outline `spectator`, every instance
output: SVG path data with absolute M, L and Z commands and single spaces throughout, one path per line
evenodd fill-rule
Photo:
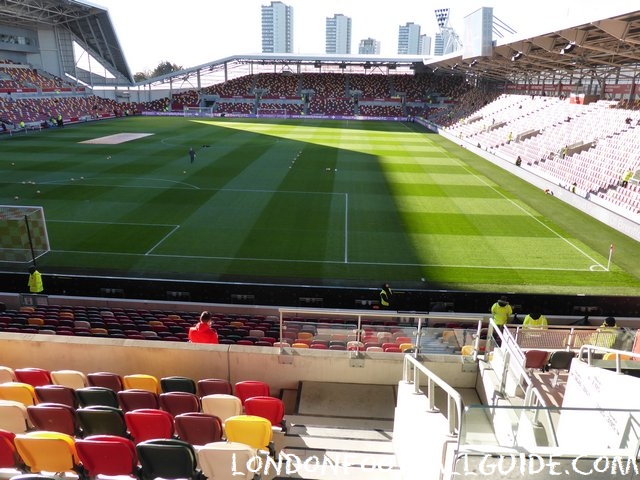
M 506 296 L 502 296 L 497 302 L 492 305 L 491 309 L 491 313 L 496 324 L 501 327 L 508 323 L 509 317 L 513 314 L 513 310 Z
M 628 169 L 623 175 L 621 181 L 621 187 L 626 188 L 630 179 L 632 178 L 634 173 L 632 169 Z
M 28 285 L 30 293 L 42 293 L 44 290 L 43 284 L 42 277 L 40 273 L 35 266 L 31 266 L 29 269 Z
M 614 348 L 619 332 L 618 326 L 614 317 L 607 317 L 601 326 L 597 329 L 595 333 L 590 336 L 588 343 L 596 346 L 608 348 Z
M 211 328 L 212 317 L 209 311 L 203 311 L 200 316 L 199 322 L 194 326 L 189 329 L 188 336 L 190 343 L 198 343 L 219 344 L 217 332 Z
M 391 306 L 393 293 L 388 283 L 385 283 L 382 287 L 380 293 L 380 304 L 381 308 L 385 309 L 389 309 Z
M 546 317 L 540 313 L 536 311 L 532 311 L 532 312 L 528 314 L 525 318 L 523 322 L 523 328 L 532 329 L 546 329 L 548 326 L 548 322 Z

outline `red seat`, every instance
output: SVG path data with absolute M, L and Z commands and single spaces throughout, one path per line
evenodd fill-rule
M 252 380 L 247 380 L 235 383 L 235 394 L 241 401 L 244 406 L 246 399 L 256 396 L 270 396 L 270 389 L 269 385 L 265 382 Z
M 25 466 L 17 452 L 14 443 L 15 433 L 0 429 L 0 468 L 5 469 L 13 469 L 21 471 L 25 471 Z
M 66 434 L 73 437 L 79 435 L 80 431 L 75 413 L 75 409 L 67 405 L 52 403 L 42 403 L 26 407 L 30 421 L 37 430 L 53 431 Z
M 176 392 L 168 392 L 160 394 L 159 399 L 159 405 L 161 409 L 166 411 L 175 417 L 176 416 L 184 413 L 195 412 L 200 412 L 201 408 L 200 398 L 195 394 L 184 392 Z
M 155 439 L 167 439 L 172 437 L 174 433 L 173 417 L 167 411 L 156 409 L 140 409 L 131 411 L 125 413 L 125 421 L 129 432 L 135 444 L 148 440 Z
M 202 379 L 197 382 L 199 396 L 203 397 L 207 395 L 218 394 L 222 394 L 231 395 L 233 392 L 233 386 L 227 379 L 211 378 L 206 379 Z
M 120 390 L 117 394 L 118 401 L 123 412 L 133 411 L 139 409 L 159 409 L 159 400 L 158 395 L 147 390 L 137 389 Z
M 525 369 L 543 369 L 547 364 L 549 354 L 547 351 L 532 349 L 525 351 Z
M 107 435 L 94 435 L 81 439 L 76 439 L 75 443 L 78 456 L 89 478 L 95 478 L 99 475 L 113 476 L 126 475 L 132 476 L 137 478 L 138 466 L 138 460 L 134 444 L 131 440 L 119 436 Z
M 78 400 L 74 390 L 70 387 L 59 385 L 42 385 L 34 388 L 37 397 L 39 402 L 48 403 L 55 403 L 67 405 L 73 408 L 78 408 Z
M 222 421 L 218 416 L 200 412 L 191 412 L 178 415 L 174 417 L 175 430 L 179 438 L 193 445 L 205 445 L 209 443 L 221 441 L 224 433 Z
M 17 382 L 26 383 L 35 387 L 38 386 L 49 385 L 53 383 L 51 377 L 50 372 L 47 370 L 39 368 L 20 368 L 14 370 Z
M 123 389 L 123 385 L 121 376 L 117 374 L 109 372 L 96 372 L 87 374 L 87 379 L 90 386 L 95 386 L 109 388 L 115 392 L 117 392 Z
M 286 432 L 286 428 L 284 419 L 285 411 L 283 402 L 278 398 L 267 396 L 256 396 L 246 399 L 244 406 L 246 414 L 258 416 L 268 419 L 271 423 L 272 426 L 280 428 Z

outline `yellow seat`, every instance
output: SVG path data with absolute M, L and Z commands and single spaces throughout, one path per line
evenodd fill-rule
M 302 331 L 297 333 L 297 338 L 303 340 L 312 340 L 314 337 L 314 333 Z
M 464 345 L 461 350 L 461 355 L 466 356 L 468 356 L 472 355 L 474 348 L 472 345 Z
M 309 348 L 310 346 L 308 344 L 299 342 L 296 342 L 291 345 L 292 348 Z
M 43 431 L 35 431 L 16 435 L 14 442 L 18 453 L 28 467 L 31 472 L 35 473 L 44 471 L 57 473 L 68 472 L 79 473 L 79 469 L 80 461 L 76 451 L 74 438 L 69 435 L 57 432 Z
M 616 358 L 616 353 L 612 352 L 608 352 L 603 355 L 603 360 L 615 360 Z M 618 354 L 619 357 L 621 361 L 627 360 L 631 360 L 632 358 L 631 356 L 623 354 Z
M 146 390 L 158 394 L 160 393 L 160 383 L 156 377 L 148 374 L 132 374 L 123 376 L 123 384 L 125 389 L 137 389 Z
M 18 382 L 9 382 L 0 384 L 0 399 L 5 400 L 10 400 L 19 402 L 26 406 L 34 405 L 38 403 L 34 387 L 26 383 Z
M 411 343 L 402 343 L 397 347 L 399 347 L 402 352 L 403 352 L 411 348 L 412 348 L 416 347 Z
M 272 454 L 274 453 L 272 444 L 273 436 L 273 432 L 271 422 L 265 418 L 253 415 L 237 415 L 226 419 L 225 424 L 225 432 L 227 440 L 231 442 L 237 442 L 245 444 L 257 450 L 267 450 Z

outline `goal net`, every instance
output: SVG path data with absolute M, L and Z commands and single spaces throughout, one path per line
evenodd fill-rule
M 185 106 L 183 112 L 185 117 L 213 117 L 213 107 L 193 107 Z
M 14 206 L 0 205 L 0 262 L 28 263 L 50 251 L 50 247 L 43 207 L 36 206 Z

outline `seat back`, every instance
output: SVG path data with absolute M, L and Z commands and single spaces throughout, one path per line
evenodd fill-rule
M 151 375 L 147 374 L 131 374 L 123 376 L 123 385 L 124 389 L 138 389 L 147 390 L 154 393 L 159 394 L 160 392 L 160 386 L 159 382 L 157 378 Z
M 76 440 L 76 448 L 78 456 L 88 476 L 93 477 L 100 475 L 114 476 L 125 475 L 136 476 L 138 469 L 138 460 L 135 446 L 131 440 L 123 437 L 108 435 L 95 435 Z
M 203 396 L 201 400 L 202 404 L 202 412 L 218 416 L 224 424 L 227 418 L 242 414 L 242 404 L 239 398 L 233 395 L 219 394 Z
M 20 368 L 14 370 L 16 381 L 29 384 L 33 386 L 38 386 L 52 384 L 52 379 L 49 371 L 44 369 L 38 368 Z
M 251 415 L 237 415 L 226 419 L 225 424 L 225 432 L 227 441 L 244 443 L 256 449 L 264 450 L 269 449 L 269 445 L 273 437 L 273 433 L 270 422 L 266 419 L 262 417 Z
M 199 412 L 182 413 L 174 417 L 175 430 L 179 438 L 193 445 L 201 446 L 213 442 L 217 442 L 222 440 L 224 433 L 222 421 L 219 417 L 210 414 Z
M 32 473 L 45 471 L 48 472 L 70 472 L 77 473 L 81 472 L 80 463 L 75 447 L 74 438 L 68 435 L 56 432 L 39 431 L 35 431 L 16 435 L 14 442 L 16 449 L 18 453 Z
M 123 389 L 123 385 L 121 376 L 117 374 L 109 372 L 95 372 L 87 374 L 87 378 L 89 386 L 95 386 L 107 388 L 117 392 Z
M 13 469 L 23 471 L 24 469 L 24 465 L 15 448 L 14 439 L 16 434 L 7 430 L 0 429 L 0 468 L 5 469 Z
M 51 378 L 53 383 L 57 385 L 61 385 L 69 387 L 74 389 L 83 388 L 88 386 L 88 380 L 86 376 L 83 372 L 76 370 L 55 370 L 51 372 Z
M 61 385 L 45 385 L 43 386 L 39 386 L 34 388 L 36 396 L 39 402 L 48 403 L 58 403 L 70 406 L 74 409 L 78 407 L 78 399 L 73 388 Z
M 573 351 L 559 350 L 553 352 L 549 355 L 547 368 L 551 370 L 569 370 L 573 359 L 575 357 L 575 353 Z
M 136 449 L 141 468 L 141 478 L 144 480 L 152 480 L 157 478 L 170 479 L 196 479 L 200 477 L 200 472 L 197 468 L 197 459 L 195 451 L 192 445 L 186 442 L 176 439 L 157 439 L 141 442 L 136 445 Z
M 218 394 L 224 394 L 231 395 L 233 392 L 233 386 L 227 379 L 211 378 L 206 379 L 202 379 L 197 382 L 198 394 L 202 397 L 209 395 Z
M 270 389 L 269 385 L 265 382 L 252 380 L 247 380 L 235 383 L 235 389 L 234 393 L 241 401 L 243 405 L 246 399 L 251 397 L 258 396 L 270 396 Z
M 20 382 L 9 382 L 0 384 L 0 400 L 10 400 L 19 402 L 26 406 L 33 405 L 38 403 L 34 387 L 28 383 Z
M 164 377 L 160 379 L 160 385 L 162 393 L 173 392 L 185 392 L 193 394 L 197 394 L 196 382 L 191 378 L 179 376 L 172 376 L 168 377 Z
M 54 403 L 39 403 L 41 404 L 26 407 L 30 421 L 37 430 L 52 431 L 66 434 L 70 436 L 75 436 L 80 434 L 74 408 L 67 405 Z
M 128 432 L 126 423 L 124 418 L 124 414 L 119 408 L 98 405 L 80 408 L 76 410 L 77 419 L 84 436 L 97 435 L 112 435 L 128 437 Z
M 14 434 L 27 432 L 31 425 L 28 417 L 27 408 L 23 403 L 9 400 L 0 400 L 0 429 L 10 432 Z
M 179 391 L 174 391 L 160 394 L 159 399 L 160 408 L 168 412 L 174 417 L 182 413 L 195 412 L 201 412 L 201 404 L 200 399 L 196 394 Z
M 253 477 L 254 473 L 258 468 L 251 463 L 255 458 L 256 451 L 246 444 L 236 442 L 216 442 L 209 443 L 197 449 L 198 463 L 203 473 L 208 479 L 223 480 L 237 480 L 237 478 L 244 478 L 248 479 Z
M 549 354 L 547 351 L 541 350 L 532 349 L 525 351 L 525 363 L 524 367 L 527 369 L 543 369 L 546 365 Z
M 248 415 L 260 416 L 270 421 L 271 425 L 280 428 L 284 428 L 284 413 L 285 415 L 284 403 L 278 398 L 267 396 L 259 396 L 255 397 L 252 397 L 246 400 L 244 406 L 245 413 Z
M 16 380 L 15 374 L 13 369 L 9 367 L 4 366 L 0 366 L 0 383 L 13 382 L 17 381 Z
M 95 387 L 91 386 L 88 387 L 77 389 L 75 391 L 80 407 L 99 406 L 107 406 L 115 408 L 119 408 L 119 402 L 116 393 L 111 389 L 103 387 Z
M 157 394 L 147 390 L 137 389 L 125 389 L 117 393 L 117 396 L 121 409 L 126 412 L 138 409 L 155 409 L 159 408 L 159 400 Z
M 172 437 L 174 433 L 173 417 L 168 412 L 157 409 L 140 409 L 131 411 L 125 413 L 125 421 L 129 432 L 134 442 L 139 443 L 147 440 L 156 439 L 167 439 Z

